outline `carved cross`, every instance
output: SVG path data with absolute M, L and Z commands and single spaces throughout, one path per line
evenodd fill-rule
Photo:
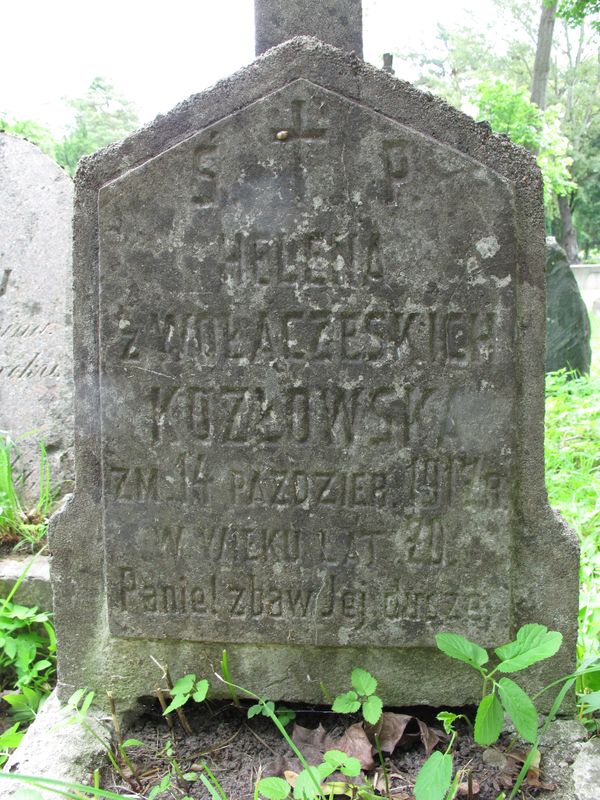
M 290 143 L 293 149 L 293 168 L 295 181 L 296 195 L 300 198 L 304 198 L 304 172 L 301 160 L 301 142 L 313 142 L 324 139 L 327 132 L 327 128 L 312 128 L 304 126 L 302 109 L 306 102 L 302 100 L 295 100 L 291 102 L 292 110 L 292 127 L 272 130 L 275 140 L 283 144 Z

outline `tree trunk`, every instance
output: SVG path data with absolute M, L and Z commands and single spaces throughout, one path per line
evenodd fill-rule
M 538 33 L 531 96 L 531 102 L 535 104 L 541 109 L 545 109 L 548 78 L 550 66 L 550 59 L 555 18 L 558 0 L 553 0 L 547 3 L 542 0 L 542 8 Z
M 580 263 L 577 235 L 572 220 L 572 215 L 568 196 L 564 195 L 557 198 L 560 212 L 562 227 L 562 244 L 566 252 L 569 264 Z

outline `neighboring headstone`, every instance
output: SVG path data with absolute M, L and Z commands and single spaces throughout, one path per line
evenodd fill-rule
M 392 53 L 383 53 L 383 64 L 382 68 L 384 72 L 388 73 L 390 75 L 395 75 L 395 71 L 393 67 L 393 59 L 394 57 Z
M 351 51 L 362 58 L 363 52 L 362 29 L 362 0 L 292 0 L 255 0 L 255 50 L 257 56 L 269 49 L 297 36 L 314 36 L 327 43 Z
M 582 297 L 575 277 L 569 265 L 565 251 L 557 242 L 554 237 L 547 237 L 546 242 L 546 339 L 545 368 L 546 372 L 552 372 L 562 369 L 575 370 L 581 374 L 589 374 L 591 362 L 590 323 L 587 309 Z
M 73 451 L 71 283 L 72 277 L 71 230 L 73 184 L 65 172 L 35 146 L 23 139 L 0 132 L 0 431 L 7 432 L 17 443 L 22 456 L 18 466 L 24 469 L 26 498 L 33 502 L 38 495 L 40 453 L 39 442 L 44 442 L 48 454 L 53 485 L 63 491 L 71 487 L 73 476 Z
M 351 668 L 361 665 L 378 676 L 380 694 L 389 704 L 460 704 L 477 701 L 481 684 L 473 671 L 436 651 L 434 634 L 454 630 L 490 647 L 506 643 L 526 621 L 562 630 L 566 645 L 561 655 L 539 667 L 536 686 L 572 669 L 578 612 L 578 563 L 576 538 L 546 505 L 543 452 L 544 240 L 541 177 L 532 156 L 437 99 L 312 38 L 298 38 L 274 49 L 228 80 L 186 102 L 120 144 L 81 162 L 77 180 L 75 251 L 76 495 L 50 529 L 61 692 L 85 685 L 129 703 L 153 690 L 159 677 L 150 656 L 169 664 L 173 677 L 192 671 L 210 676 L 226 646 L 235 681 L 277 699 L 321 701 L 320 680 L 334 692 L 347 687 Z

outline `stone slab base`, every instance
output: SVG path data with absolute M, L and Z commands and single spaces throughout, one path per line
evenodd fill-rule
M 42 611 L 52 611 L 52 592 L 49 574 L 49 560 L 47 556 L 14 555 L 0 560 L 0 598 L 7 597 L 22 573 L 33 558 L 33 563 L 14 596 L 14 601 L 22 605 L 31 607 L 36 606 Z
M 20 745 L 10 757 L 4 768 L 5 772 L 48 778 L 89 785 L 94 769 L 104 766 L 106 752 L 98 741 L 80 725 L 61 726 L 65 716 L 54 691 L 44 705 L 36 720 L 29 728 Z M 88 715 L 87 722 L 100 737 L 109 742 L 111 734 L 109 726 L 91 711 Z M 26 786 L 19 781 L 3 779 L 0 771 L 0 800 L 13 797 L 19 789 Z M 59 795 L 49 792 L 41 792 L 43 800 L 55 800 Z

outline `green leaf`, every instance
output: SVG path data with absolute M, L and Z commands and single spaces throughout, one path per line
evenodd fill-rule
M 375 695 L 370 695 L 362 705 L 362 713 L 365 720 L 369 723 L 375 725 L 379 720 L 382 713 L 383 704 L 381 699 Z
M 361 704 L 355 691 L 351 690 L 348 692 L 336 697 L 332 706 L 332 710 L 337 713 L 353 713 L 359 710 Z
M 595 691 L 595 692 L 580 694 L 580 700 L 584 705 L 584 714 L 592 713 L 592 712 L 600 710 L 600 691 Z M 4 699 L 7 700 L 9 696 L 5 696 Z
M 257 703 L 249 707 L 247 711 L 247 716 L 249 719 L 257 715 L 262 713 L 263 707 L 262 709 L 262 705 Z
M 67 702 L 68 707 L 76 708 L 81 700 L 87 689 L 82 688 L 75 691 L 70 697 Z
M 496 648 L 495 652 L 501 661 L 497 668 L 500 672 L 509 673 L 519 671 L 528 667 L 537 662 L 553 656 L 559 649 L 562 643 L 562 636 L 560 632 L 548 631 L 545 625 L 534 624 L 526 624 L 517 633 L 516 640 L 500 647 Z
M 436 717 L 437 720 L 442 721 L 446 734 L 450 735 L 453 730 L 453 724 L 461 715 L 446 711 L 441 711 L 443 712 L 438 713 Z
M 532 701 L 519 685 L 506 677 L 499 680 L 499 695 L 502 706 L 513 722 L 517 731 L 523 739 L 531 743 L 536 742 L 538 727 L 538 717 L 536 709 Z
M 128 739 L 124 741 L 122 746 L 125 747 L 129 747 L 144 746 L 143 742 L 137 739 Z
M 196 674 L 187 674 L 176 681 L 171 691 L 171 695 L 184 694 L 189 694 L 191 693 L 196 682 Z
M 360 668 L 355 668 L 351 674 L 351 682 L 353 687 L 358 694 L 362 696 L 369 696 L 373 694 L 377 687 L 377 680 L 367 671 Z
M 17 747 L 24 735 L 24 731 L 19 731 L 19 724 L 18 722 L 0 734 L 0 747 L 13 749 Z
M 173 698 L 171 702 L 163 712 L 163 716 L 168 714 L 185 704 L 190 697 L 187 695 L 178 694 Z
M 294 788 L 293 797 L 297 800 L 312 800 L 320 793 L 316 786 L 320 786 L 322 778 L 328 776 L 322 774 L 322 770 L 317 767 L 309 767 L 303 770 L 298 774 Z M 328 765 L 319 765 L 323 767 Z
M 437 647 L 443 652 L 450 657 L 459 660 L 472 666 L 477 669 L 484 665 L 489 659 L 487 651 L 478 645 L 457 634 L 447 632 L 441 633 L 435 635 Z
M 291 788 L 287 782 L 281 778 L 277 777 L 262 778 L 258 783 L 257 786 L 258 793 L 269 800 L 283 800 L 289 795 Z
M 186 772 L 188 773 L 184 773 L 183 777 L 185 781 L 193 782 L 198 780 L 198 773 L 196 772 Z
M 483 698 L 478 708 L 475 721 L 474 732 L 474 737 L 476 742 L 481 745 L 487 746 L 496 742 L 501 732 L 504 718 L 504 713 L 501 705 L 495 693 L 492 693 Z
M 416 800 L 443 800 L 451 783 L 453 766 L 451 754 L 444 754 L 439 751 L 435 751 L 431 755 L 425 762 L 418 773 L 414 788 L 414 793 Z
M 207 679 L 204 679 L 197 682 L 194 693 L 192 696 L 194 701 L 200 703 L 206 698 L 209 686 L 209 683 Z
M 348 755 L 342 751 L 336 749 L 325 752 L 322 759 L 333 767 L 332 771 L 339 770 L 345 775 L 349 777 L 354 777 L 360 774 L 360 762 L 357 758 Z
M 82 703 L 80 711 L 81 716 L 84 717 L 86 716 L 93 701 L 95 696 L 95 691 L 90 691 L 85 697 Z

